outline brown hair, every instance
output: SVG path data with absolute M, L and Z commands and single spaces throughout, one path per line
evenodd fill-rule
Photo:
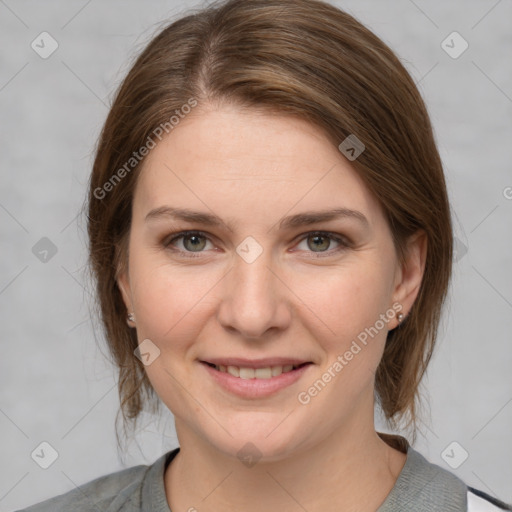
M 403 262 L 406 239 L 421 228 L 427 233 L 427 253 L 424 277 L 415 303 L 402 324 L 389 332 L 383 356 L 376 374 L 376 397 L 389 423 L 396 426 L 398 418 L 415 427 L 419 384 L 431 357 L 451 275 L 453 237 L 448 199 L 442 166 L 425 105 L 411 77 L 387 45 L 355 19 L 332 5 L 316 0 L 228 0 L 191 11 L 159 32 L 136 60 L 118 90 L 100 136 L 90 182 L 88 201 L 88 232 L 90 243 L 90 271 L 95 281 L 101 316 L 109 348 L 119 372 L 118 388 L 125 427 L 128 420 L 136 421 L 146 402 L 143 393 L 156 398 L 141 361 L 133 355 L 137 344 L 136 332 L 125 324 L 127 312 L 116 282 L 117 273 L 127 262 L 127 241 L 130 228 L 132 199 L 142 161 L 132 161 L 134 153 L 153 140 L 160 127 L 170 125 L 169 120 L 192 101 L 197 101 L 196 109 L 225 103 L 269 113 L 298 116 L 319 127 L 336 146 L 353 133 L 367 147 L 352 165 L 381 204 L 390 227 L 399 260 Z

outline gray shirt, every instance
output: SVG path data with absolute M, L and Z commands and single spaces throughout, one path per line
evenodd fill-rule
M 164 483 L 164 473 L 167 466 L 178 453 L 179 447 L 161 456 L 151 465 L 140 465 L 100 477 L 66 493 L 17 512 L 94 512 L 171 512 L 166 497 Z M 407 445 L 407 456 L 405 464 L 393 488 L 377 512 L 447 512 L 468 512 L 468 488 L 462 480 L 446 470 L 429 462 L 409 445 Z M 499 507 L 496 501 L 492 504 L 487 500 L 483 509 L 472 507 L 470 502 L 469 510 L 512 510 Z M 475 500 L 482 499 L 475 496 Z

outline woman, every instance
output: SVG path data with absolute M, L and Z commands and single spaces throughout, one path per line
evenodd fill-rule
M 419 384 L 433 351 L 442 308 L 450 281 L 453 244 L 449 205 L 441 163 L 425 107 L 412 79 L 389 48 L 351 16 L 325 3 L 311 0 L 230 0 L 196 12 L 173 23 L 154 38 L 135 63 L 118 91 L 101 135 L 90 183 L 88 223 L 91 265 L 108 342 L 119 369 L 119 390 L 124 420 L 134 423 L 148 399 L 160 399 L 173 413 L 180 447 L 163 455 L 151 466 L 138 466 L 104 477 L 26 510 L 179 511 L 262 510 L 353 511 L 512 510 L 425 459 L 402 437 L 375 432 L 374 405 L 379 405 L 391 426 L 415 426 Z

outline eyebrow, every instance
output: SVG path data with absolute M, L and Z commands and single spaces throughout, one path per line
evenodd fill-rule
M 279 222 L 279 229 L 293 228 L 301 226 L 345 218 L 352 218 L 357 220 L 362 223 L 365 227 L 369 227 L 369 222 L 365 216 L 360 211 L 343 208 L 337 208 L 333 209 L 316 211 L 308 211 L 286 217 Z M 182 221 L 202 224 L 206 226 L 217 227 L 223 225 L 227 227 L 229 231 L 233 231 L 233 227 L 224 222 L 221 218 L 214 214 L 181 208 L 175 208 L 167 206 L 161 206 L 150 211 L 145 218 L 145 222 L 161 218 L 169 218 Z

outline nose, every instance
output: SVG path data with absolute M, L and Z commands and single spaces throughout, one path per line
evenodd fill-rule
M 265 250 L 254 262 L 249 263 L 239 256 L 235 255 L 233 267 L 223 280 L 222 296 L 218 312 L 218 321 L 226 330 L 238 332 L 240 336 L 250 339 L 257 339 L 263 337 L 272 331 L 282 331 L 289 325 L 291 317 L 290 304 L 290 291 L 287 286 L 286 280 L 280 275 L 278 270 L 272 268 L 272 263 Z

